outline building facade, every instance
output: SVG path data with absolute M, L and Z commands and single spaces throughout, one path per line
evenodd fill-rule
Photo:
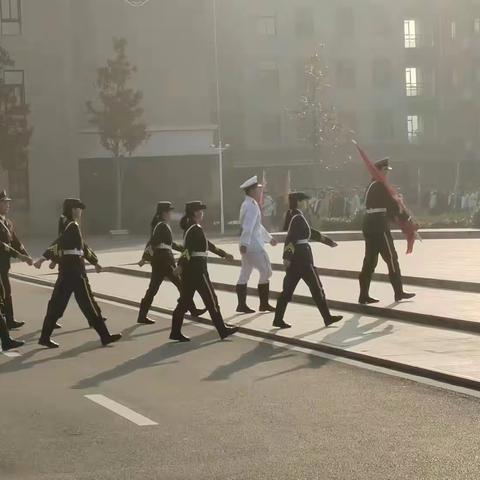
M 237 146 L 237 154 L 232 153 L 234 166 L 239 171 L 265 167 L 278 184 L 277 176 L 286 176 L 286 166 L 291 171 L 295 188 L 314 187 L 309 179 L 319 180 L 307 166 L 316 162 L 315 153 L 298 137 L 298 123 L 289 113 L 289 109 L 296 106 L 305 89 L 304 65 L 307 58 L 321 45 L 331 87 L 331 102 L 336 107 L 340 121 L 355 132 L 355 136 L 374 156 L 389 155 L 400 165 L 396 179 L 415 191 L 419 187 L 453 189 L 456 183 L 469 189 L 468 178 L 480 184 L 480 172 L 477 168 L 479 146 L 479 80 L 480 2 L 473 0 L 437 0 L 388 2 L 384 0 L 338 0 L 334 2 L 303 0 L 272 0 L 252 1 L 222 1 L 223 31 L 222 82 L 224 93 L 222 117 L 228 141 Z M 325 185 L 356 181 L 360 172 L 354 151 L 341 150 L 340 156 L 353 155 L 351 165 L 340 168 L 336 175 L 323 171 Z M 339 164 L 344 164 L 345 158 L 339 158 Z
M 124 0 L 1 0 L 1 44 L 15 60 L 15 72 L 4 72 L 6 82 L 21 81 L 25 101 L 31 108 L 30 122 L 34 129 L 31 141 L 27 183 L 23 193 L 28 198 L 27 225 L 32 233 L 53 233 L 55 228 L 55 212 L 59 212 L 62 198 L 82 194 L 87 203 L 94 204 L 86 219 L 91 231 L 102 232 L 112 229 L 115 215 L 115 187 L 112 161 L 100 145 L 98 133 L 89 125 L 85 101 L 97 101 L 96 70 L 113 56 L 113 37 L 127 38 L 127 55 L 138 70 L 131 83 L 132 88 L 139 89 L 143 95 L 144 119 L 151 137 L 126 163 L 124 221 L 125 227 L 145 231 L 157 200 L 168 198 L 179 203 L 191 197 L 203 197 L 212 203 L 218 198 L 215 153 L 210 146 L 215 140 L 216 125 L 212 108 L 213 56 L 212 15 L 205 0 L 183 0 L 179 2 L 148 2 L 141 7 L 135 7 Z M 176 176 L 170 170 L 172 165 L 181 166 Z M 14 208 L 27 202 L 15 201 Z M 191 169 L 192 175 L 185 174 Z
M 0 178 L 3 187 L 9 175 L 16 208 L 20 210 L 31 233 L 52 233 L 63 197 L 82 194 L 96 208 L 88 216 L 92 231 L 108 231 L 113 225 L 115 199 L 111 158 L 99 145 L 98 133 L 89 125 L 84 102 L 96 99 L 95 71 L 113 55 L 112 37 L 127 38 L 127 54 L 138 70 L 131 86 L 141 89 L 150 138 L 126 164 L 124 225 L 136 231 L 144 228 L 151 213 L 148 206 L 165 197 L 179 203 L 188 198 L 202 197 L 212 205 L 211 219 L 218 220 L 219 179 L 217 157 L 211 145 L 218 141 L 217 123 L 221 121 L 223 142 L 231 145 L 225 156 L 226 220 L 235 219 L 241 196 L 237 186 L 246 176 L 266 171 L 269 187 L 278 193 L 287 188 L 289 175 L 294 188 L 316 188 L 318 181 L 325 185 L 362 184 L 366 179 L 352 149 L 339 150 L 341 168 L 332 172 L 320 170 L 313 150 L 300 138 L 297 120 L 288 112 L 296 108 L 305 90 L 305 60 L 321 45 L 330 85 L 328 101 L 335 106 L 339 118 L 373 156 L 390 155 L 398 166 L 395 180 L 419 194 L 420 188 L 472 188 L 479 182 L 480 84 L 480 0 L 433 0 L 388 2 L 384 0 L 216 0 L 221 108 L 217 117 L 213 0 L 147 1 L 139 8 L 124 0 L 0 0 L 0 42 L 17 64 L 3 73 L 5 82 L 13 86 L 31 109 L 32 137 L 28 170 L 5 173 Z

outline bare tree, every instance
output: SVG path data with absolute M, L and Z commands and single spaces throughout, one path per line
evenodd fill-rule
M 30 107 L 24 102 L 23 90 L 19 90 L 19 85 L 10 85 L 5 83 L 5 70 L 14 67 L 15 63 L 6 50 L 0 46 L 0 164 L 4 170 L 9 171 L 26 169 L 28 158 L 28 149 L 33 130 L 28 123 L 28 117 L 30 113 Z
M 351 139 L 353 132 L 340 122 L 337 110 L 330 100 L 332 87 L 328 79 L 328 67 L 323 60 L 320 49 L 307 59 L 305 66 L 305 92 L 301 97 L 297 108 L 288 111 L 298 121 L 300 139 L 312 148 L 315 161 L 318 165 L 328 169 L 338 168 L 342 163 L 346 163 L 346 159 L 339 159 L 338 149 Z
M 127 39 L 121 38 L 113 38 L 113 44 L 115 56 L 107 61 L 106 66 L 98 68 L 96 84 L 98 88 L 99 102 L 100 106 L 98 108 L 90 101 L 85 102 L 90 116 L 89 122 L 99 130 L 101 145 L 113 155 L 116 167 L 116 230 L 122 230 L 122 220 L 123 186 L 126 156 L 131 156 L 139 146 L 149 138 L 145 123 L 142 120 L 144 110 L 141 106 L 142 98 L 142 92 L 133 89 L 128 86 L 128 82 L 137 70 L 129 61 L 126 54 Z

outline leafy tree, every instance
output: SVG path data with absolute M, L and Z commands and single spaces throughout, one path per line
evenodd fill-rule
M 14 67 L 15 63 L 6 50 L 0 46 L 0 165 L 4 170 L 9 171 L 26 169 L 28 158 L 28 148 L 33 130 L 28 123 L 28 117 L 30 113 L 30 107 L 24 103 L 22 96 L 23 92 L 16 90 L 14 86 L 5 84 L 4 77 L 4 71 Z
M 328 67 L 324 62 L 319 49 L 307 59 L 305 66 L 305 92 L 301 97 L 298 108 L 289 111 L 299 123 L 300 139 L 311 147 L 317 164 L 328 169 L 338 168 L 343 161 L 339 161 L 339 148 L 347 143 L 353 133 L 347 126 L 341 123 L 336 109 L 330 100 L 331 85 L 328 80 Z
M 89 116 L 89 122 L 99 130 L 101 145 L 110 152 L 115 160 L 117 185 L 116 218 L 116 229 L 120 230 L 122 226 L 122 194 L 125 169 L 125 157 L 132 155 L 139 146 L 149 138 L 145 123 L 142 120 L 143 110 L 141 106 L 142 98 L 142 93 L 129 87 L 128 82 L 137 70 L 129 61 L 126 54 L 127 39 L 121 38 L 113 38 L 113 46 L 115 55 L 113 59 L 107 60 L 106 66 L 98 68 L 96 84 L 99 91 L 99 108 L 90 101 L 85 102 Z

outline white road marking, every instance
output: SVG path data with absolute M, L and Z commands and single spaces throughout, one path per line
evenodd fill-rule
M 21 353 L 14 351 L 7 351 L 5 352 L 0 350 L 3 355 L 11 358 L 20 357 L 21 355 Z
M 97 394 L 93 395 L 85 395 L 85 399 L 86 398 L 104 407 L 109 410 L 139 426 L 154 426 L 159 424 L 138 413 L 108 398 L 103 395 Z

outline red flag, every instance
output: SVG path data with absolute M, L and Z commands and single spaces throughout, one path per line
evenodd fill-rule
M 399 227 L 406 237 L 407 241 L 407 254 L 413 253 L 414 242 L 418 235 L 419 225 L 412 220 L 410 213 L 403 200 L 403 198 L 393 186 L 388 181 L 384 174 L 380 170 L 376 168 L 363 149 L 359 146 L 357 142 L 353 141 L 360 154 L 360 155 L 373 179 L 382 183 L 383 183 L 391 197 L 398 205 L 400 212 L 406 213 L 409 218 L 407 219 L 401 219 L 397 218 L 396 221 Z

